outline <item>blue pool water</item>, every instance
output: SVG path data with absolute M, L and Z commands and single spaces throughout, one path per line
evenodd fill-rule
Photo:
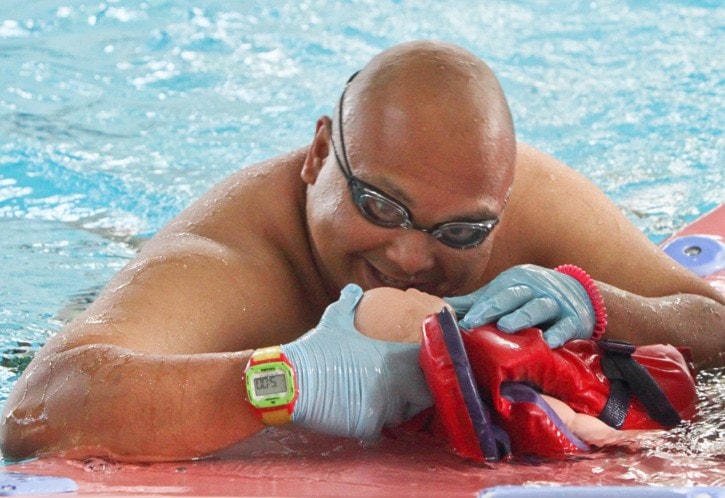
M 317 116 L 330 112 L 348 76 L 381 49 L 408 39 L 435 38 L 462 44 L 488 61 L 506 89 L 520 138 L 567 162 L 597 183 L 654 242 L 725 200 L 722 121 L 725 92 L 722 52 L 717 50 L 725 30 L 725 10 L 718 1 L 608 1 L 546 0 L 469 2 L 462 0 L 416 2 L 402 0 L 296 1 L 163 0 L 93 1 L 3 0 L 0 10 L 0 350 L 0 405 L 31 354 L 134 255 L 139 244 L 211 185 L 242 166 L 309 143 Z M 725 386 L 720 372 L 706 374 L 702 391 L 705 421 L 685 429 L 672 443 L 677 450 L 722 462 Z

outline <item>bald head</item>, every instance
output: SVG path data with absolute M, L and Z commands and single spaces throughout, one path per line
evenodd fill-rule
M 350 142 L 373 142 L 380 147 L 390 146 L 388 150 L 410 147 L 420 150 L 431 147 L 431 158 L 434 149 L 444 144 L 459 157 L 458 164 L 477 164 L 489 169 L 489 174 L 498 174 L 503 182 L 511 175 L 515 161 L 515 140 L 513 124 L 505 96 L 493 72 L 482 60 L 467 50 L 451 44 L 427 41 L 416 41 L 395 46 L 374 57 L 350 84 L 346 94 L 344 106 L 345 133 Z M 431 162 L 427 167 L 438 167 Z
M 494 74 L 485 62 L 470 52 L 456 45 L 431 41 L 416 41 L 397 45 L 375 56 L 363 69 L 357 79 L 360 85 L 366 85 L 373 89 L 381 90 L 402 83 L 414 90 L 433 90 L 441 94 L 451 90 L 468 91 L 476 90 L 484 92 L 499 104 L 505 103 L 505 99 Z

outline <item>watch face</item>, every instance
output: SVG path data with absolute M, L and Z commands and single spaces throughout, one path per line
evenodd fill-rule
M 259 397 L 267 395 L 286 393 L 288 384 L 286 376 L 282 373 L 275 373 L 270 375 L 262 375 L 254 377 L 253 379 L 255 395 Z
M 293 374 L 290 366 L 283 362 L 272 362 L 258 365 L 250 366 L 246 373 L 246 378 L 247 390 L 249 399 L 253 406 L 261 409 L 279 407 L 289 403 L 294 399 L 294 385 Z

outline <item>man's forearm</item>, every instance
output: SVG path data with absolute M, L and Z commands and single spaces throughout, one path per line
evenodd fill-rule
M 149 461 L 190 459 L 221 449 L 257 432 L 262 427 L 244 402 L 242 375 L 249 353 L 162 356 L 138 353 L 110 345 L 93 345 L 80 347 L 41 358 L 32 363 L 7 402 L 0 435 L 5 456 L 18 458 L 40 453 L 61 453 L 69 457 L 106 456 L 121 460 Z
M 682 294 L 653 298 L 646 298 L 624 291 L 603 283 L 598 283 L 606 304 L 609 317 L 607 331 L 605 337 L 626 340 L 638 344 L 667 343 L 677 346 L 691 347 L 697 366 L 701 368 L 721 366 L 725 365 L 725 305 L 707 297 L 691 294 Z

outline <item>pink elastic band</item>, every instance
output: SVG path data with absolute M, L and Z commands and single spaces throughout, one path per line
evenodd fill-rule
M 586 271 L 577 266 L 569 264 L 565 264 L 555 268 L 556 271 L 570 276 L 574 278 L 583 286 L 591 301 L 595 312 L 595 324 L 592 336 L 592 339 L 596 341 L 602 337 L 607 327 L 607 314 L 604 302 L 599 290 L 593 280 Z

